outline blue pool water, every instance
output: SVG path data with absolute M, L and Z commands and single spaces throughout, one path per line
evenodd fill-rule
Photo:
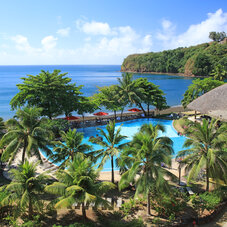
M 134 134 L 137 133 L 140 128 L 143 124 L 148 123 L 157 124 L 157 123 L 161 124 L 165 126 L 166 132 L 162 133 L 158 136 L 167 136 L 171 138 L 173 140 L 174 156 L 176 155 L 178 151 L 182 150 L 182 147 L 184 142 L 186 138 L 183 136 L 179 136 L 174 128 L 173 128 L 171 120 L 155 119 L 149 118 L 151 119 L 143 118 L 141 119 L 137 119 L 128 121 L 121 123 L 116 123 L 116 131 L 121 125 L 121 134 L 127 136 L 127 140 L 126 138 L 123 142 L 127 142 L 131 141 Z M 90 136 L 96 136 L 98 133 L 97 127 L 86 127 L 88 128 L 78 129 L 79 132 L 83 132 L 84 134 L 84 142 L 93 146 L 93 150 L 97 150 L 103 148 L 100 146 L 95 144 L 95 145 L 90 142 L 89 141 Z M 110 171 L 111 169 L 111 164 L 109 159 L 104 166 L 103 171 Z M 104 125 L 105 126 L 101 126 L 98 128 L 102 128 L 104 131 L 106 126 Z M 117 168 L 114 169 L 117 170 Z

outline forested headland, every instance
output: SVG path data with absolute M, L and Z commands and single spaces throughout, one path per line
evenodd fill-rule
M 227 42 L 225 38 L 222 42 L 212 41 L 214 42 L 200 44 L 198 45 L 185 48 L 181 47 L 171 50 L 167 50 L 160 52 L 153 52 L 141 54 L 136 54 L 130 55 L 124 59 L 123 63 L 121 67 L 121 71 L 144 73 L 154 72 L 159 73 L 177 73 L 181 74 L 185 76 L 212 76 L 212 71 L 214 71 L 217 65 L 221 65 L 225 71 L 227 68 Z

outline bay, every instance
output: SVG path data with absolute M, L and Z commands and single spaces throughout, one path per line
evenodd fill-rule
M 58 69 L 62 71 L 62 73 L 68 72 L 68 77 L 72 78 L 72 82 L 74 82 L 78 85 L 84 85 L 82 91 L 86 96 L 90 96 L 97 92 L 98 87 L 107 86 L 114 84 L 118 84 L 117 78 L 120 78 L 122 73 L 120 71 L 121 65 L 38 65 L 32 66 L 0 66 L 0 117 L 6 120 L 14 116 L 15 111 L 11 111 L 10 101 L 13 97 L 19 91 L 15 85 L 22 82 L 21 77 L 25 77 L 27 75 L 35 75 L 39 74 L 41 70 L 47 70 L 51 72 L 55 69 Z M 134 74 L 134 79 L 141 77 L 147 77 L 149 81 L 153 82 L 154 84 L 159 85 L 161 89 L 165 92 L 167 99 L 167 105 L 173 106 L 180 105 L 183 95 L 187 88 L 192 82 L 192 78 L 185 77 L 172 75 L 165 75 L 157 74 L 159 75 L 149 74 Z

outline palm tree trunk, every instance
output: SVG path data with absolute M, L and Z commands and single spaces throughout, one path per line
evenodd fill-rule
M 148 192 L 147 197 L 147 215 L 151 216 L 149 215 L 151 215 L 150 208 L 150 192 Z
M 111 156 L 111 160 L 112 174 L 112 183 L 114 183 L 114 165 L 113 156 Z
M 82 215 L 84 219 L 88 218 L 86 216 L 86 212 L 84 202 L 82 204 Z
M 206 191 L 209 191 L 209 170 L 207 165 L 206 170 L 206 183 L 207 183 L 206 187 Z
M 116 110 L 114 110 L 114 117 L 116 121 Z
M 121 119 L 122 121 L 122 117 L 124 109 L 122 109 L 121 112 Z
M 145 116 L 147 116 L 146 112 L 142 106 L 141 103 L 138 103 L 139 106 L 142 110 Z
M 149 114 L 150 116 L 149 111 L 149 103 L 147 106 L 147 111 L 148 115 L 147 113 L 148 117 L 149 119 Z
M 24 145 L 22 153 L 22 164 L 24 164 L 25 156 L 27 144 L 27 142 L 28 141 L 24 140 Z
M 32 201 L 31 200 L 29 196 L 29 219 L 32 219 L 33 213 Z

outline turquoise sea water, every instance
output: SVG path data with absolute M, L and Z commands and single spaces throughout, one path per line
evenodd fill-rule
M 16 84 L 20 83 L 23 81 L 19 78 L 27 76 L 28 74 L 35 75 L 39 74 L 41 69 L 52 71 L 55 69 L 59 69 L 63 72 L 68 72 L 68 77 L 72 78 L 72 82 L 76 82 L 77 85 L 84 85 L 83 89 L 84 95 L 89 96 L 95 93 L 99 89 L 96 87 L 106 86 L 118 83 L 117 78 L 121 77 L 120 65 L 56 65 L 45 66 L 39 65 L 41 66 L 0 66 L 0 117 L 2 117 L 6 120 L 14 116 L 14 112 L 10 111 L 10 107 L 9 103 L 12 98 L 18 91 Z M 161 89 L 165 92 L 167 99 L 167 103 L 171 106 L 175 105 L 179 105 L 185 91 L 192 81 L 192 79 L 184 77 L 176 76 L 163 75 L 141 74 L 135 74 L 134 77 L 135 79 L 141 77 L 147 77 L 149 81 L 153 82 L 155 84 L 159 85 Z
M 128 121 L 121 123 L 116 123 L 116 131 L 121 125 L 121 134 L 127 136 L 127 139 L 124 140 L 123 143 L 131 141 L 134 134 L 138 132 L 141 126 L 146 123 L 150 123 L 154 124 L 154 125 L 158 123 L 164 125 L 166 130 L 166 132 L 162 134 L 162 133 L 158 136 L 166 136 L 170 137 L 173 141 L 173 145 L 174 151 L 173 158 L 177 153 L 178 151 L 182 150 L 182 147 L 184 142 L 186 138 L 183 136 L 179 136 L 174 128 L 173 128 L 171 120 L 153 119 L 141 118 L 143 119 L 137 119 Z M 93 146 L 93 150 L 98 150 L 103 148 L 99 145 L 93 144 L 89 141 L 90 136 L 96 136 L 97 133 L 98 135 L 98 131 L 96 127 L 86 127 L 88 128 L 79 129 L 77 130 L 84 133 L 84 141 L 82 142 L 89 144 Z M 104 166 L 103 171 L 111 171 L 111 163 L 109 159 Z M 98 127 L 106 131 L 105 129 L 106 125 Z M 57 163 L 58 166 L 61 163 Z M 119 170 L 116 167 L 115 170 Z M 96 163 L 99 164 L 99 161 Z

